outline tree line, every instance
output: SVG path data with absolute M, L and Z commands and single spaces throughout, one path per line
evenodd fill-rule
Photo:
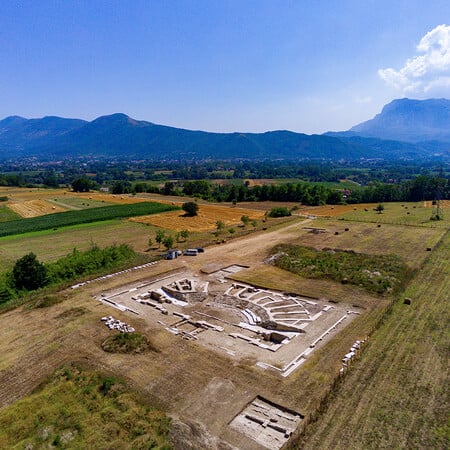
M 313 206 L 326 204 L 390 202 L 397 201 L 411 201 L 432 200 L 436 198 L 446 199 L 450 198 L 450 180 L 446 178 L 433 177 L 422 175 L 413 179 L 394 184 L 380 183 L 372 183 L 365 187 L 357 186 L 351 189 L 341 189 L 331 188 L 321 184 L 314 184 L 306 182 L 254 185 L 250 186 L 248 182 L 237 184 L 220 184 L 202 180 L 175 182 L 168 181 L 161 187 L 145 183 L 139 183 L 134 186 L 134 191 L 131 185 L 127 186 L 122 181 L 113 186 L 112 193 L 148 192 L 166 195 L 177 195 L 195 197 L 210 201 L 223 202 L 268 201 L 278 201 L 299 202 L 306 205 Z

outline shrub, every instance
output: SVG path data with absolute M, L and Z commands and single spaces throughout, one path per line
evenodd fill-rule
M 281 217 L 291 216 L 291 212 L 288 208 L 284 207 L 274 207 L 276 208 L 272 208 L 268 215 L 270 217 L 276 218 Z
M 139 353 L 143 352 L 148 349 L 149 345 L 147 338 L 139 333 L 119 333 L 109 337 L 103 342 L 102 347 L 104 351 L 114 353 Z

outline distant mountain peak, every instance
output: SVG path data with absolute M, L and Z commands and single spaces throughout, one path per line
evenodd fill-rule
M 418 142 L 436 140 L 450 142 L 450 100 L 444 98 L 421 100 L 404 98 L 394 100 L 383 107 L 382 111 L 372 119 L 352 127 L 349 132 L 359 136 L 417 143 Z

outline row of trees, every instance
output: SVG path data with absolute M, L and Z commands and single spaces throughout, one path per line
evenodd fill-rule
M 251 186 L 247 183 L 237 184 L 221 184 L 211 183 L 205 180 L 187 181 L 182 183 L 166 182 L 163 188 L 159 189 L 152 185 L 149 191 L 167 195 L 182 195 L 198 197 L 206 200 L 222 202 L 267 201 L 291 201 L 313 206 L 325 204 L 357 203 L 370 202 L 413 201 L 430 200 L 439 195 L 443 198 L 450 198 L 450 179 L 424 176 L 419 176 L 411 180 L 395 184 L 376 183 L 363 187 L 356 186 L 349 192 L 328 187 L 322 184 L 313 184 L 305 182 L 274 184 L 268 184 Z

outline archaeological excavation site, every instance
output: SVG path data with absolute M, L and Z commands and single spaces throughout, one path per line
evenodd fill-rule
M 241 361 L 253 361 L 253 368 L 263 376 L 267 373 L 287 379 L 321 347 L 360 314 L 359 308 L 330 300 L 307 297 L 281 290 L 268 290 L 233 280 L 231 276 L 248 267 L 237 264 L 223 265 L 215 263 L 206 265 L 197 271 L 184 267 L 111 290 L 98 293 L 94 298 L 105 305 L 123 312 L 131 318 L 138 317 L 150 325 L 159 329 L 228 358 L 234 363 Z M 303 418 L 302 411 L 295 411 L 284 405 L 258 394 L 244 405 L 228 422 L 228 427 L 235 432 L 242 434 L 264 448 L 275 450 L 282 448 Z

